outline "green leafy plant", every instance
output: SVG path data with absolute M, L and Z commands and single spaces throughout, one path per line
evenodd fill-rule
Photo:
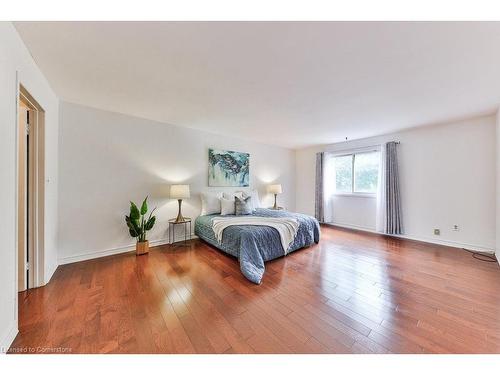
M 146 197 L 143 202 L 141 206 L 140 210 L 134 202 L 130 202 L 130 214 L 125 216 L 125 220 L 131 236 L 137 239 L 138 242 L 142 242 L 146 241 L 146 235 L 147 231 L 151 230 L 155 224 L 156 218 L 153 214 L 156 208 L 151 211 L 149 215 L 146 220 L 146 215 L 148 211 L 148 207 L 147 202 L 148 197 Z

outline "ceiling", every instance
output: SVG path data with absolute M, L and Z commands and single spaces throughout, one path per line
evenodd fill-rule
M 293 148 L 372 136 L 423 125 L 495 111 L 500 103 L 500 22 L 156 22 L 16 22 L 15 27 L 56 93 L 62 100 L 182 126 Z

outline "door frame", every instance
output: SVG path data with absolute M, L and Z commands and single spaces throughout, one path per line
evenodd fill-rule
M 19 237 L 21 228 L 18 226 L 20 215 L 24 216 L 24 212 L 19 212 L 19 196 L 21 187 L 19 186 L 20 176 L 19 144 L 21 140 L 19 138 L 19 109 L 22 101 L 24 106 L 28 108 L 30 119 L 30 135 L 29 139 L 30 155 L 30 167 L 29 176 L 31 183 L 29 184 L 28 197 L 30 203 L 28 208 L 27 217 L 29 225 L 28 231 L 31 245 L 29 249 L 30 258 L 29 265 L 30 267 L 28 288 L 36 288 L 44 285 L 44 267 L 45 263 L 44 248 L 44 231 L 45 181 L 45 112 L 36 100 L 20 82 L 18 85 L 16 127 L 17 132 L 16 153 L 16 233 Z M 24 245 L 17 240 L 16 253 L 16 270 L 20 270 L 24 269 L 19 263 L 19 252 L 25 250 L 19 248 Z M 17 281 L 19 285 L 19 275 L 17 275 Z

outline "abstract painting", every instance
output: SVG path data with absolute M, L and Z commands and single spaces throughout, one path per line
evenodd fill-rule
M 213 149 L 209 149 L 209 153 L 208 157 L 209 161 L 209 186 L 224 186 L 245 187 L 249 187 L 249 164 L 250 154 L 246 153 L 231 151 Z

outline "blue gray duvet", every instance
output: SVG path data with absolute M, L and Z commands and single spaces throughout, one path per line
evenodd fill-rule
M 226 228 L 223 233 L 222 243 L 218 243 L 212 228 L 212 219 L 221 215 L 204 215 L 197 218 L 195 222 L 195 234 L 207 242 L 225 252 L 239 259 L 241 272 L 249 280 L 257 284 L 261 282 L 265 269 L 264 262 L 284 256 L 279 234 L 277 230 L 267 226 L 237 225 Z M 318 221 L 311 216 L 283 211 L 258 208 L 251 216 L 270 217 L 292 217 L 298 220 L 299 224 L 298 232 L 289 249 L 289 253 L 299 249 L 319 242 L 320 230 Z

